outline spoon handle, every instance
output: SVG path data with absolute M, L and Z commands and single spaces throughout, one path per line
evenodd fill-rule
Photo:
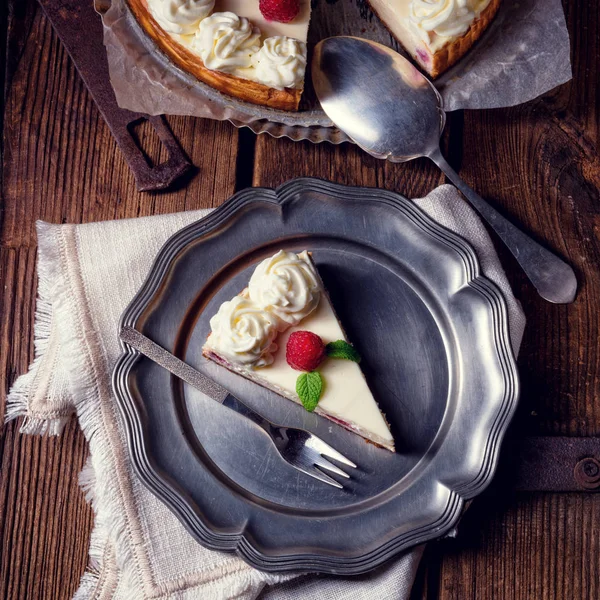
M 507 220 L 467 185 L 445 160 L 439 148 L 429 156 L 463 194 L 499 236 L 512 253 L 540 295 L 549 302 L 560 304 L 570 303 L 574 300 L 577 289 L 577 282 L 573 269 L 562 260 L 539 244 Z

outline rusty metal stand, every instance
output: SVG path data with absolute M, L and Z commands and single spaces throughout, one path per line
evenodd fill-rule
M 192 166 L 169 127 L 164 116 L 151 116 L 122 109 L 118 106 L 110 81 L 106 53 L 103 42 L 103 28 L 100 15 L 94 10 L 93 0 L 38 0 L 41 6 L 61 40 L 109 127 L 134 175 L 137 187 L 141 191 L 159 190 L 166 188 L 187 171 Z M 163 163 L 150 166 L 129 127 L 141 120 L 148 120 L 153 126 L 159 138 L 168 151 L 168 159 Z

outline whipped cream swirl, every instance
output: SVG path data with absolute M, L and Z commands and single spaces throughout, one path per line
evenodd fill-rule
M 152 14 L 161 27 L 167 32 L 186 35 L 195 33 L 201 20 L 208 16 L 214 8 L 215 0 L 149 0 L 149 6 Z
M 262 367 L 271 364 L 274 359 L 273 354 L 278 349 L 274 341 L 278 333 L 278 321 L 276 317 L 243 296 L 236 296 L 230 301 L 224 302 L 215 316 L 210 320 L 211 332 L 206 344 L 233 363 L 253 367 Z
M 252 25 L 246 18 L 240 17 L 231 12 L 216 12 L 201 21 L 193 43 L 194 48 L 198 51 L 207 69 L 217 70 L 230 73 L 239 69 L 252 67 L 252 57 L 260 50 L 260 30 Z
M 296 39 L 285 36 L 276 36 L 265 39 L 262 47 L 258 53 L 253 56 L 252 62 L 256 70 L 256 78 L 262 83 L 271 87 L 279 89 L 301 87 L 304 80 L 306 65 L 306 44 Z
M 449 38 L 456 38 L 466 33 L 474 20 L 485 8 L 491 0 L 411 0 L 410 7 L 410 19 L 413 26 L 418 30 L 421 37 L 426 41 L 430 41 L 432 32 L 444 39 L 444 43 Z
M 320 301 L 321 293 L 320 280 L 312 263 L 306 251 L 297 254 L 280 250 L 277 254 L 262 261 L 257 267 L 250 280 L 248 288 L 250 299 L 257 305 L 277 316 L 282 322 L 281 330 L 298 323 L 314 310 Z

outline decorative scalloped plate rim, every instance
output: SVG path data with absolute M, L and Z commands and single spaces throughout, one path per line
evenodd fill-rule
M 296 193 L 311 190 L 340 200 L 364 197 L 399 209 L 427 234 L 436 238 L 459 256 L 463 267 L 466 284 L 486 300 L 493 316 L 494 330 L 491 335 L 497 351 L 504 379 L 503 403 L 490 426 L 478 476 L 454 486 L 450 491 L 446 507 L 432 522 L 399 535 L 372 551 L 356 556 L 324 556 L 313 553 L 274 556 L 263 553 L 253 542 L 252 535 L 245 530 L 232 534 L 213 531 L 202 520 L 195 505 L 181 494 L 154 468 L 144 440 L 144 425 L 135 400 L 127 384 L 128 377 L 141 354 L 123 343 L 123 352 L 113 371 L 113 387 L 125 425 L 127 440 L 135 471 L 147 488 L 163 501 L 197 540 L 209 549 L 233 551 L 255 568 L 271 572 L 316 572 L 350 575 L 361 574 L 379 566 L 394 555 L 415 545 L 444 536 L 456 526 L 466 501 L 481 493 L 491 481 L 497 465 L 500 444 L 516 407 L 519 391 L 518 373 L 510 342 L 506 301 L 496 285 L 480 273 L 480 267 L 474 250 L 467 241 L 438 224 L 407 199 L 395 193 L 374 188 L 346 186 L 312 178 L 301 178 L 286 183 L 275 189 L 252 188 L 241 191 L 209 215 L 177 232 L 164 244 L 155 261 L 145 282 L 122 316 L 120 325 L 135 326 L 138 319 L 159 288 L 174 258 L 191 242 L 212 232 L 243 208 L 267 202 L 284 206 Z M 441 483 L 438 477 L 432 484 Z

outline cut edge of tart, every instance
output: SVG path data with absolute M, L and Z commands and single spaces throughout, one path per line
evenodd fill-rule
M 341 340 L 349 341 L 331 303 L 330 299 L 311 257 L 307 252 L 294 255 L 304 260 L 311 266 L 319 287 L 320 297 L 315 308 L 303 318 L 294 324 L 281 326 L 275 337 L 265 346 L 265 355 L 272 351 L 272 362 L 264 367 L 237 363 L 225 352 L 217 348 L 211 339 L 216 316 L 211 319 L 211 331 L 202 350 L 203 356 L 221 366 L 298 404 L 303 405 L 295 389 L 295 382 L 300 373 L 286 363 L 286 344 L 291 334 L 297 331 L 310 331 L 320 336 L 325 343 Z M 318 368 L 324 382 L 324 390 L 314 412 L 373 443 L 395 453 L 395 445 L 386 420 L 370 390 L 359 364 L 348 360 L 326 359 Z M 246 308 L 252 301 L 248 287 L 231 300 Z
M 465 56 L 488 28 L 494 19 L 500 7 L 502 0 L 492 0 L 474 20 L 464 34 L 450 41 L 440 48 L 433 51 L 424 43 L 415 42 L 414 36 L 405 25 L 406 19 L 386 17 L 386 6 L 390 4 L 384 0 L 367 0 L 373 11 L 391 33 L 398 43 L 408 52 L 421 68 L 425 71 L 434 79 L 441 75 Z

